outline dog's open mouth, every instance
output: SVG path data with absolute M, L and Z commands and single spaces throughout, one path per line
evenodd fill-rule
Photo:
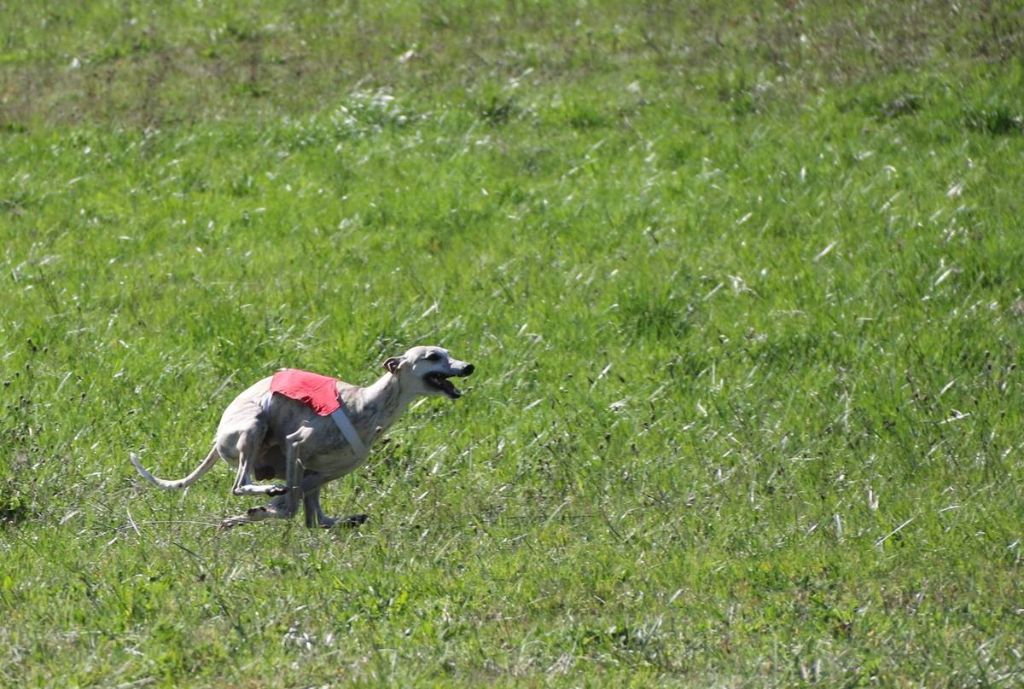
M 450 377 L 441 373 L 431 373 L 424 378 L 427 384 L 440 391 L 451 399 L 458 399 L 462 394 L 449 379 Z

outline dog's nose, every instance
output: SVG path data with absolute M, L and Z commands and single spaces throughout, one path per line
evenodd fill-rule
M 465 368 L 464 369 L 463 374 L 464 376 L 468 376 L 472 374 L 475 370 L 475 366 L 472 364 L 467 364 Z

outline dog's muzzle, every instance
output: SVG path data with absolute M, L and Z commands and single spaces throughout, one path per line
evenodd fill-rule
M 461 397 L 462 393 L 451 381 L 450 378 L 455 377 L 465 377 L 471 375 L 475 369 L 474 364 L 466 364 L 459 368 L 455 368 L 448 372 L 435 372 L 427 375 L 424 379 L 427 384 L 438 390 L 453 400 Z

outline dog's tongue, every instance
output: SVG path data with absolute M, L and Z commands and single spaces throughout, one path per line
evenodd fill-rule
M 441 378 L 439 382 L 440 385 L 445 392 L 452 396 L 456 398 L 461 396 L 461 393 L 448 378 Z
M 447 377 L 440 375 L 431 376 L 431 382 L 446 394 L 454 398 L 461 396 L 461 393 Z

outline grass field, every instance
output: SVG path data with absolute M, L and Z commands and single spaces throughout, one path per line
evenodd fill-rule
M 1024 12 L 1021 2 L 627 2 L 530 0 L 341 2 L 0 2 L 0 687 L 659 686 L 1011 687 L 1024 683 L 1024 384 L 1020 368 L 1024 335 Z M 323 491 L 328 513 L 370 513 L 359 530 L 308 531 L 299 519 L 218 532 L 219 519 L 260 503 L 228 494 L 233 472 L 221 465 L 184 494 L 155 491 L 128 464 L 133 450 L 160 476 L 182 477 L 206 454 L 222 408 L 242 389 L 280 366 L 301 367 L 368 384 L 385 358 L 418 343 L 441 343 L 478 367 L 461 401 L 427 400 L 397 423 L 363 469 Z

